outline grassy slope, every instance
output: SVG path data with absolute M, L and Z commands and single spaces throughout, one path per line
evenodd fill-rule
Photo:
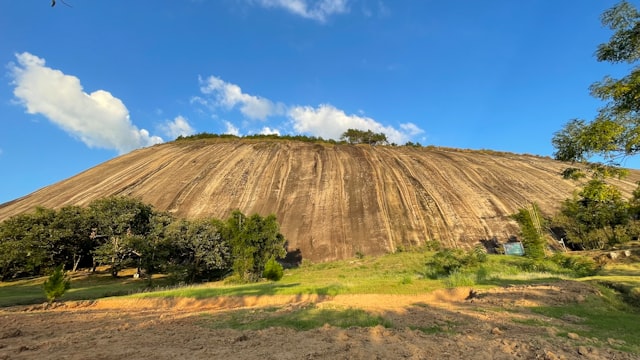
M 433 253 L 423 252 L 404 252 L 373 258 L 356 259 L 303 266 L 297 269 L 286 270 L 282 281 L 240 285 L 227 284 L 218 282 L 144 292 L 145 282 L 141 280 L 133 280 L 130 276 L 114 279 L 107 275 L 75 275 L 70 290 L 61 300 L 97 299 L 105 296 L 126 295 L 133 297 L 177 297 L 206 298 L 218 296 L 315 294 L 322 295 L 353 294 L 418 294 L 449 286 L 462 285 L 472 285 L 476 288 L 534 283 L 565 278 L 569 275 L 555 272 L 525 271 L 527 259 L 499 256 L 490 256 L 489 261 L 482 266 L 483 270 L 459 274 L 463 279 L 430 279 L 424 276 L 426 259 Z M 566 333 L 575 332 L 586 338 L 620 339 L 624 342 L 609 345 L 627 351 L 640 354 L 640 329 L 636 325 L 640 320 L 640 310 L 628 304 L 640 300 L 640 263 L 608 265 L 596 276 L 575 280 L 591 282 L 600 287 L 601 296 L 589 298 L 586 303 L 533 308 L 526 311 L 554 318 L 562 318 L 569 314 L 581 320 L 577 326 L 561 329 Z M 239 310 L 216 315 L 203 315 L 216 321 L 205 321 L 218 327 L 228 327 L 242 329 L 275 326 L 291 327 L 302 330 L 321 326 L 326 323 L 336 326 L 392 326 L 386 319 L 372 315 L 358 309 L 320 309 L 311 305 L 292 312 L 282 313 L 272 309 L 265 309 L 258 311 Z M 42 289 L 43 278 L 4 283 L 0 283 L 0 306 L 40 303 L 45 301 Z M 545 326 L 532 320 L 530 326 Z M 162 279 L 155 284 L 162 285 Z

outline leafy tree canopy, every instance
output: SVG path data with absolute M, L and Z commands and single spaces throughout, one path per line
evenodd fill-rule
M 624 157 L 636 155 L 640 150 L 640 67 L 637 62 L 640 58 L 640 14 L 633 5 L 626 1 L 622 1 L 602 14 L 601 19 L 603 25 L 612 30 L 613 34 L 607 43 L 600 44 L 596 52 L 597 60 L 612 63 L 624 62 L 633 65 L 630 75 L 617 79 L 607 76 L 602 80 L 593 84 L 590 89 L 593 96 L 607 103 L 600 109 L 596 118 L 591 121 L 576 119 L 570 121 L 554 135 L 552 142 L 556 150 L 555 158 L 564 161 L 584 161 L 598 155 L 608 165 L 618 166 Z
M 352 144 L 357 144 L 382 145 L 389 143 L 386 136 L 384 133 L 375 133 L 370 130 L 365 131 L 356 129 L 352 129 L 350 128 L 342 134 L 341 139 L 346 141 Z

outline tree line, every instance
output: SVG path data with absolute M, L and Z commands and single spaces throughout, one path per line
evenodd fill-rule
M 340 140 L 329 139 L 325 139 L 321 137 L 301 135 L 258 134 L 245 135 L 241 137 L 236 135 L 230 134 L 201 133 L 187 136 L 177 136 L 176 141 L 196 140 L 213 138 L 226 139 L 238 139 L 242 138 L 246 139 L 277 140 L 292 140 L 304 142 L 338 144 L 358 144 L 381 145 L 388 145 L 397 146 L 393 143 L 389 144 L 386 134 L 382 133 L 376 133 L 370 130 L 363 130 L 350 128 L 341 135 Z M 409 141 L 404 145 L 409 146 L 414 146 L 421 147 L 419 143 L 413 143 Z
M 150 281 L 153 274 L 166 273 L 176 281 L 193 282 L 205 279 L 215 280 L 232 274 L 239 281 L 246 282 L 260 280 L 267 265 L 281 266 L 274 261 L 286 255 L 285 240 L 275 216 L 246 215 L 236 210 L 225 221 L 213 218 L 195 220 L 177 219 L 168 213 L 155 210 L 152 206 L 133 198 L 116 196 L 95 200 L 86 207 L 66 206 L 56 210 L 39 207 L 32 212 L 13 216 L 0 223 L 0 279 L 4 281 L 15 278 L 45 275 L 58 266 L 73 270 L 79 267 L 92 267 L 94 271 L 99 265 L 108 265 L 112 275 L 116 277 L 122 268 L 133 266 Z

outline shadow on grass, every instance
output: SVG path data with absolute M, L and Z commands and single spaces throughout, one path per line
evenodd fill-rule
M 71 287 L 59 300 L 61 301 L 78 300 L 93 300 L 107 297 L 127 295 L 144 290 L 148 285 L 143 279 L 121 278 L 112 278 L 110 275 L 106 276 L 99 274 L 91 274 L 80 278 L 72 278 Z M 44 294 L 43 285 L 45 278 L 36 279 L 11 283 L 4 283 L 0 289 L 0 307 L 4 307 L 20 305 L 30 305 L 42 303 L 46 301 L 46 297 Z
M 345 329 L 353 327 L 372 327 L 380 325 L 389 328 L 394 326 L 390 321 L 381 316 L 372 314 L 364 310 L 351 308 L 341 309 L 333 309 L 319 308 L 311 304 L 304 307 L 292 310 L 283 310 L 279 308 L 272 308 L 234 310 L 221 313 L 203 314 L 203 321 L 201 325 L 216 329 L 259 330 L 275 327 L 281 327 L 294 329 L 300 331 L 310 330 L 328 325 Z
M 148 293 L 142 293 L 135 296 L 142 297 L 187 297 L 197 299 L 204 299 L 225 296 L 260 296 L 283 295 L 307 295 L 334 296 L 341 292 L 343 286 L 339 284 L 332 284 L 327 286 L 317 287 L 304 287 L 299 283 L 291 283 L 266 282 L 255 284 L 247 284 L 219 287 L 214 287 L 190 286 L 163 291 L 156 291 Z M 295 288 L 295 292 L 287 290 Z

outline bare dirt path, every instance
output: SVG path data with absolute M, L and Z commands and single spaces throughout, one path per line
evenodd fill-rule
M 228 297 L 202 300 L 186 299 L 108 299 L 92 302 L 70 302 L 45 310 L 40 306 L 7 308 L 0 310 L 0 359 L 219 359 L 515 359 L 634 359 L 638 357 L 603 347 L 596 347 L 594 339 L 571 339 L 558 335 L 559 320 L 540 317 L 527 311 L 527 307 L 581 301 L 595 290 L 588 285 L 574 282 L 562 282 L 554 284 L 512 287 L 480 292 L 480 297 L 468 300 L 469 289 L 443 290 L 416 296 L 377 295 Z M 306 332 L 283 328 L 245 331 L 213 328 L 206 323 L 211 319 L 201 314 L 215 314 L 236 309 L 258 309 L 266 307 L 278 307 L 280 311 L 291 311 L 311 303 L 319 307 L 340 308 L 353 307 L 379 314 L 393 323 L 393 327 L 353 328 L 344 329 L 327 325 Z M 536 317 L 536 325 L 528 325 L 514 319 Z

